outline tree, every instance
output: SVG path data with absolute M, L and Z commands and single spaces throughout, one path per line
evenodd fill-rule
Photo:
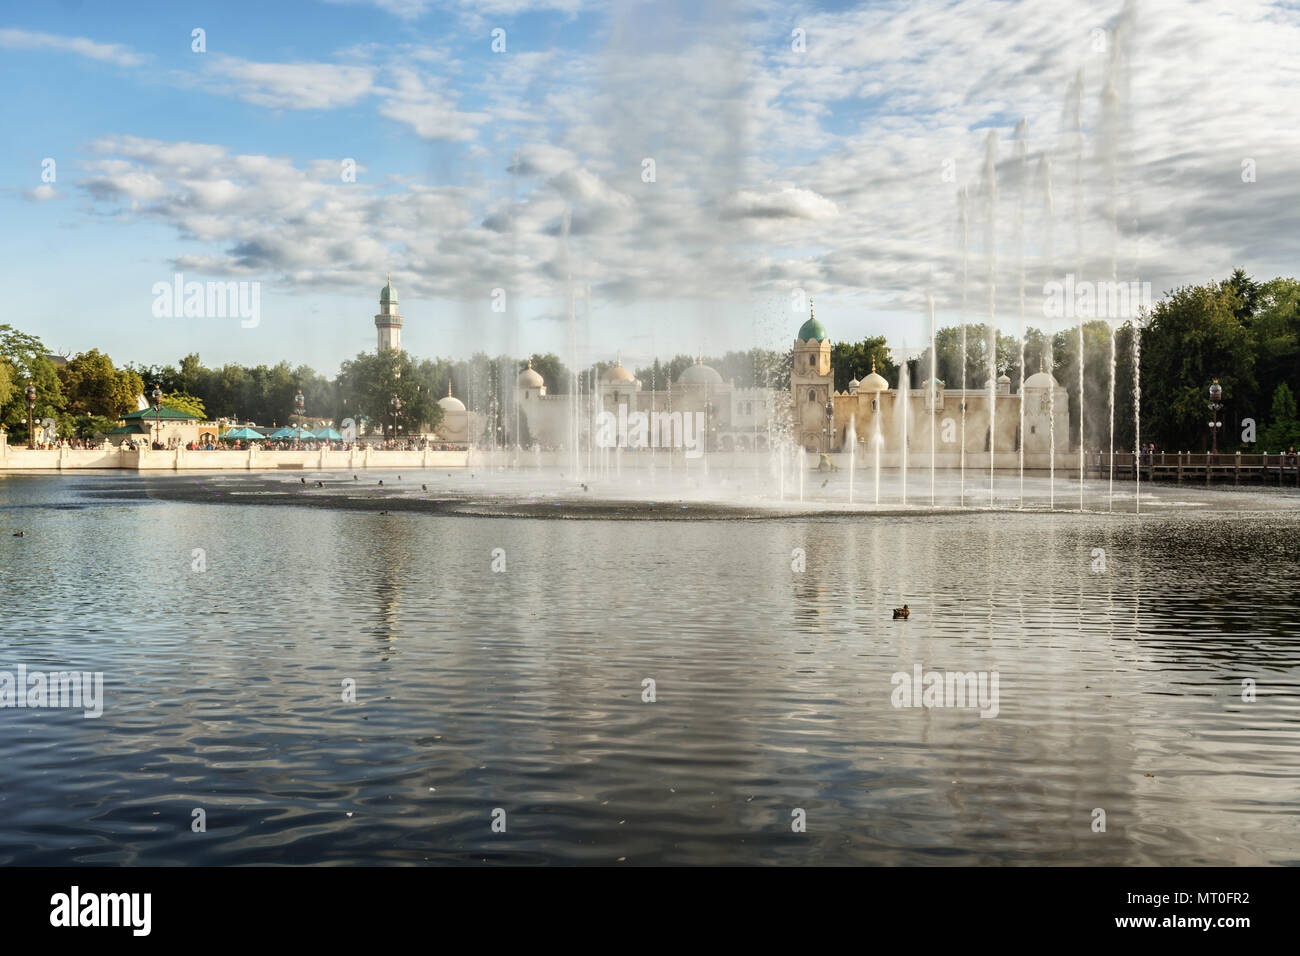
M 201 400 L 194 396 L 179 392 L 171 392 L 162 394 L 160 405 L 163 407 L 194 416 L 201 420 L 207 420 L 207 413 Z
M 64 406 L 64 400 L 60 382 L 54 366 L 46 356 L 47 350 L 39 338 L 19 331 L 6 324 L 0 326 L 0 357 L 10 369 L 11 386 L 8 397 L 0 407 L 0 426 L 12 434 L 26 436 L 27 430 L 26 386 L 30 382 L 36 389 L 35 421 L 39 422 L 48 417 L 58 420 Z
M 533 369 L 539 373 L 544 380 L 548 395 L 569 394 L 571 373 L 554 353 L 534 353 L 530 359 Z M 518 364 L 520 372 L 527 367 L 527 362 L 522 362 Z
M 1300 444 L 1300 421 L 1297 417 L 1297 404 L 1293 393 L 1286 383 L 1280 383 L 1274 391 L 1270 420 L 1259 432 L 1259 448 L 1265 452 L 1278 452 L 1287 450 Z
M 58 371 L 66 401 L 66 413 L 69 417 L 92 416 L 115 420 L 137 407 L 137 397 L 143 393 L 143 382 L 136 372 L 116 369 L 107 355 L 94 349 L 77 355 Z
M 866 338 L 856 343 L 833 343 L 831 350 L 831 364 L 834 377 L 834 387 L 841 392 L 847 391 L 849 382 L 854 378 L 861 379 L 874 370 L 888 381 L 891 388 L 897 388 L 899 366 L 893 361 L 884 336 Z
M 0 408 L 4 407 L 11 399 L 17 388 L 15 381 L 15 372 L 13 366 L 7 358 L 0 357 Z
M 398 424 L 399 433 L 407 434 L 426 428 L 436 430 L 442 419 L 442 408 L 437 403 L 437 397 L 421 383 L 418 368 L 406 352 L 386 350 L 376 353 L 360 353 L 352 360 L 343 362 L 338 377 L 341 404 L 345 417 L 352 418 L 359 426 L 362 418 L 382 426 L 385 435 L 391 435 L 393 423 L 390 403 L 395 393 L 403 404 Z
M 1216 378 L 1223 388 L 1225 404 L 1229 406 L 1255 391 L 1253 340 L 1249 330 L 1237 319 L 1238 294 L 1221 283 L 1178 288 L 1153 307 L 1150 323 L 1142 336 L 1142 400 L 1143 430 L 1168 449 L 1204 448 L 1210 444 L 1207 420 L 1207 389 Z

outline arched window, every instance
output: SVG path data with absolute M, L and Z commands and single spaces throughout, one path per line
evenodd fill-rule
M 810 389 L 808 395 L 808 401 L 811 403 L 816 403 L 817 399 L 815 390 Z

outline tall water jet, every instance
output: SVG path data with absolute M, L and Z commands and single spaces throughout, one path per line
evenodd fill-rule
M 935 310 L 933 295 L 927 295 L 929 314 L 930 375 L 929 380 L 929 427 L 931 439 L 930 444 L 930 499 L 931 507 L 935 507 L 935 475 L 937 430 L 935 426 L 935 407 L 937 399 L 936 391 L 937 359 L 936 349 Z
M 1107 323 L 1109 333 L 1110 361 L 1109 394 L 1108 398 L 1109 410 L 1109 463 L 1108 511 L 1113 511 L 1114 485 L 1115 389 L 1116 379 L 1116 336 L 1113 322 L 1108 318 Z
M 590 282 L 584 285 L 584 308 L 583 343 L 584 361 L 592 363 L 591 330 L 591 291 Z M 593 363 L 590 367 L 589 377 L 588 409 L 587 422 L 594 425 L 597 412 L 596 370 Z M 588 465 L 587 474 L 591 475 L 594 471 L 594 442 L 589 431 L 587 441 Z
M 1135 26 L 1136 7 L 1133 0 L 1127 0 L 1109 36 L 1110 41 L 1101 97 L 1100 147 L 1103 164 L 1107 174 L 1111 250 L 1110 255 L 1110 279 L 1113 284 L 1118 282 L 1120 179 L 1119 171 L 1121 146 L 1131 139 L 1128 127 L 1129 81 L 1129 61 Z M 1110 440 L 1109 510 L 1113 511 L 1116 360 L 1115 322 L 1120 316 L 1107 315 L 1110 338 L 1109 420 Z
M 1141 396 L 1140 377 L 1141 341 L 1142 321 L 1140 317 L 1133 322 L 1134 424 L 1135 428 L 1134 449 L 1135 456 L 1140 455 L 1141 448 L 1140 439 L 1140 416 Z M 1135 513 L 1140 515 L 1140 457 L 1135 457 Z
M 1045 278 L 1050 280 L 1053 256 L 1054 224 L 1054 205 L 1050 157 L 1045 153 L 1040 157 L 1039 170 L 1044 192 L 1045 239 L 1043 257 Z M 1048 389 L 1049 397 L 1049 510 L 1054 510 L 1055 448 L 1055 386 Z M 1044 346 L 1048 366 L 1052 371 L 1053 385 L 1055 372 L 1053 323 L 1048 317 Z M 1043 364 L 1043 353 L 1040 353 L 1040 371 Z
M 997 137 L 995 129 L 990 129 L 986 139 L 984 175 L 987 212 L 985 243 L 988 263 L 988 363 L 987 367 L 988 389 L 989 507 L 994 508 L 995 457 L 996 453 L 996 406 L 998 382 L 997 361 L 996 300 L 996 206 L 997 194 L 996 183 Z
M 1084 323 L 1081 317 L 1078 326 L 1078 367 L 1079 401 L 1079 513 L 1084 512 L 1085 445 L 1084 440 L 1084 352 L 1085 347 L 1084 334 Z
M 576 300 L 573 287 L 569 245 L 569 236 L 572 213 L 571 208 L 565 208 L 561 225 L 561 250 L 566 279 L 566 293 L 568 314 L 566 329 L 567 349 L 570 359 L 570 400 L 569 431 L 572 473 L 576 481 L 579 477 L 580 457 L 578 446 L 580 430 L 579 363 L 577 333 Z
M 1068 91 L 1066 108 L 1067 116 L 1074 146 L 1073 214 L 1075 235 L 1076 281 L 1083 279 L 1085 259 L 1083 233 L 1085 215 L 1082 196 L 1084 143 L 1082 99 L 1084 83 L 1083 71 L 1080 67 Z M 1084 322 L 1080 316 L 1078 331 L 1079 484 L 1079 512 L 1084 511 L 1084 479 L 1085 457 L 1084 426 L 1085 398 L 1084 365 Z
M 799 482 L 799 500 L 802 505 L 804 501 L 804 473 L 806 469 L 806 463 L 804 451 L 802 447 L 796 449 L 796 463 L 798 468 Z
M 909 452 L 910 382 L 910 372 L 905 345 L 902 351 L 903 360 L 900 365 L 897 396 L 895 407 L 895 415 L 901 419 L 895 433 L 901 435 L 901 503 L 907 505 L 908 458 Z
M 1023 119 L 1015 127 L 1016 153 L 1019 160 L 1019 174 L 1016 225 L 1016 249 L 1019 291 L 1019 369 L 1017 446 L 1019 462 L 1019 508 L 1024 509 L 1024 472 L 1025 460 L 1024 409 L 1025 353 L 1026 326 L 1025 322 L 1026 284 L 1024 249 L 1024 210 L 1028 176 L 1027 120 Z
M 849 451 L 849 484 L 848 501 L 851 506 L 854 502 L 854 490 L 856 447 L 857 447 L 855 414 L 851 414 L 848 439 Z
M 880 502 L 880 481 L 881 455 L 884 442 L 880 423 L 881 411 L 878 407 L 873 413 L 874 432 L 872 439 L 874 454 L 874 480 L 875 492 L 874 499 L 877 506 Z M 877 403 L 879 400 L 879 393 L 877 393 Z
M 967 187 L 963 186 L 959 195 L 959 211 L 962 251 L 961 324 L 960 343 L 961 365 L 961 389 L 962 393 L 960 423 L 960 504 L 964 508 L 965 498 L 966 417 L 967 357 L 967 317 L 968 273 L 968 198 Z

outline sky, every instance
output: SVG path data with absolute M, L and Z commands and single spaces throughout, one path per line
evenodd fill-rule
M 99 3 L 56 0 L 0 6 L 0 258 L 9 322 L 65 354 L 99 347 L 120 363 L 172 363 L 193 351 L 208 365 L 302 363 L 332 375 L 342 360 L 374 347 L 378 293 L 390 272 L 404 320 L 403 347 L 418 357 L 551 351 L 589 361 L 789 346 L 811 300 L 834 340 L 884 334 L 897 351 L 918 352 L 928 340 L 931 296 L 939 325 L 992 319 L 1006 332 L 1045 327 L 1043 283 L 1066 279 L 1150 282 L 1154 295 L 1244 268 L 1258 278 L 1298 274 L 1300 4 L 1207 0 L 895 0 L 878 3 L 345 0 Z M 259 319 L 158 315 L 156 284 L 184 281 L 257 283 Z

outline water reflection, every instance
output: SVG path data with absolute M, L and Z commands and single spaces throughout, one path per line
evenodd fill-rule
M 66 712 L 1 710 L 7 773 L 1 784 L 0 863 L 482 862 L 787 863 L 1296 863 L 1300 838 L 1295 812 L 1299 568 L 1288 552 L 1300 522 L 1289 512 L 1121 516 L 1025 513 L 805 518 L 774 521 L 550 521 L 153 500 L 117 477 L 6 480 L 6 517 L 29 532 L 0 546 L 0 587 L 22 601 L 6 609 L 3 668 L 19 662 L 105 671 L 106 716 L 89 722 Z M 890 675 L 923 668 L 1001 673 L 1000 712 L 892 707 Z M 190 832 L 191 810 L 208 810 L 208 834 Z M 490 832 L 492 808 L 508 810 L 507 834 Z M 808 832 L 790 832 L 792 809 L 807 810 Z M 1092 833 L 1091 812 L 1106 809 L 1108 832 Z M 356 681 L 357 704 L 341 702 L 342 681 Z M 192 549 L 206 550 L 207 571 L 191 571 Z M 912 620 L 893 622 L 889 609 L 907 601 Z M 1258 700 L 1242 701 L 1242 679 L 1257 682 Z M 656 702 L 642 702 L 644 679 L 655 680 Z M 792 570 L 794 549 L 805 550 L 805 570 Z M 506 570 L 491 570 L 498 547 Z

